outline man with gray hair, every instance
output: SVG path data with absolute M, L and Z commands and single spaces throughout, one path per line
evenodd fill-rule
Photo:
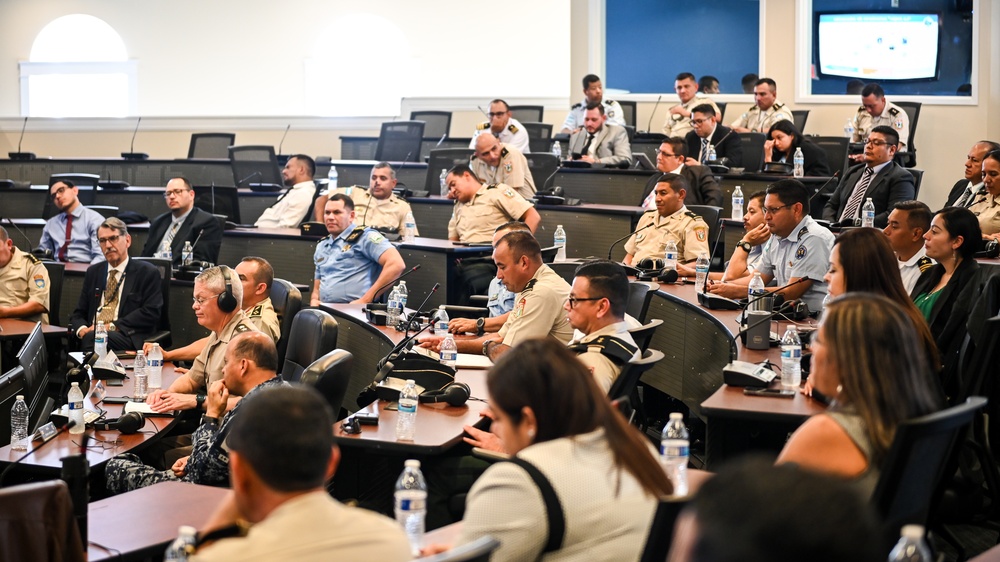
M 97 239 L 106 261 L 91 265 L 86 272 L 81 293 L 76 308 L 70 318 L 69 325 L 72 333 L 80 339 L 82 351 L 94 350 L 94 338 L 97 321 L 103 322 L 108 334 L 107 342 L 109 350 L 119 351 L 141 349 L 145 338 L 155 331 L 160 317 L 163 304 L 161 277 L 157 268 L 149 263 L 130 259 L 128 254 L 131 238 L 124 222 L 117 218 L 108 218 L 101 223 L 97 230 Z
M 185 375 L 177 378 L 168 389 L 153 390 L 147 397 L 147 402 L 155 412 L 164 412 L 177 410 L 204 409 L 206 398 L 206 390 L 222 377 L 226 348 L 234 337 L 238 334 L 257 330 L 241 308 L 243 293 L 243 287 L 235 271 L 226 266 L 217 266 L 205 270 L 195 278 L 192 306 L 199 324 L 211 331 L 205 346 L 195 359 L 192 367 Z

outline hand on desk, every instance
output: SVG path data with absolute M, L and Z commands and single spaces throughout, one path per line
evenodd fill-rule
M 449 321 L 449 331 L 456 334 L 465 333 L 477 333 L 476 320 L 464 318 L 454 318 Z
M 493 433 L 476 428 L 470 425 L 466 425 L 462 428 L 469 436 L 462 439 L 472 446 L 491 451 L 502 453 L 507 452 L 501 439 Z M 491 420 L 495 419 L 491 409 L 488 407 L 479 414 Z
M 597 161 L 594 157 L 588 154 L 587 155 L 583 155 L 577 160 L 590 163 L 596 163 Z
M 452 549 L 452 545 L 436 544 L 432 544 L 421 548 L 420 551 L 420 557 L 425 557 L 446 552 Z
M 710 281 L 708 285 L 708 291 L 713 294 L 733 299 L 746 298 L 748 289 L 746 285 L 734 283 L 726 283 Z
M 152 410 L 158 413 L 162 413 L 177 410 L 186 410 L 193 409 L 196 405 L 195 395 L 191 394 L 177 393 L 171 392 L 161 389 L 157 389 L 148 395 L 146 401 Z
M 445 339 L 441 336 L 436 336 L 432 335 L 423 338 L 419 340 L 420 347 L 428 348 L 436 352 L 440 352 L 440 343 Z
M 179 459 L 170 467 L 176 477 L 181 478 L 185 476 L 186 472 L 186 466 L 190 457 L 191 456 L 186 456 Z
M 807 396 L 812 396 L 814 387 L 812 382 L 812 378 L 808 378 L 800 389 L 800 393 L 801 393 Z

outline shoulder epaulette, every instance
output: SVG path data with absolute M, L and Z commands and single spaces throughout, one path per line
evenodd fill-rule
M 786 105 L 782 102 L 775 102 L 773 105 L 774 108 L 779 109 L 783 108 Z
M 507 148 L 503 147 L 501 151 L 501 158 L 506 157 L 509 153 L 507 149 Z
M 615 103 L 615 101 L 610 99 L 606 99 L 608 100 L 604 100 L 604 103 L 608 105 L 611 105 Z
M 357 226 L 345 239 L 346 244 L 353 244 L 359 240 L 363 233 L 366 228 L 365 226 Z
M 917 264 L 916 264 L 921 272 L 925 271 L 934 265 L 934 262 L 929 257 L 925 256 L 918 259 Z
M 480 131 L 487 129 L 490 125 L 491 124 L 487 121 L 488 122 L 483 122 L 476 125 L 476 129 Z
M 529 291 L 534 287 L 537 282 L 537 279 L 530 279 L 526 284 L 524 288 L 521 292 L 523 293 Z
M 234 331 L 238 333 L 242 333 L 252 331 L 255 329 L 241 322 L 235 326 Z
M 809 227 L 805 226 L 799 231 L 798 236 L 800 237 L 808 233 L 808 228 Z
M 490 184 L 486 186 L 486 189 L 493 189 L 497 188 L 499 184 Z
M 577 353 L 584 353 L 592 349 L 597 349 L 600 353 L 619 365 L 623 365 L 632 359 L 638 348 L 617 337 L 608 335 L 603 335 L 585 343 L 580 343 L 570 347 L 571 350 Z
M 508 126 L 508 130 L 512 133 L 515 134 L 520 130 L 515 125 L 511 124 L 509 124 Z
M 893 116 L 895 116 L 899 114 L 900 113 L 898 109 L 894 108 L 890 108 L 889 110 L 889 114 Z
M 42 263 L 40 259 L 34 255 L 30 253 L 24 253 L 24 254 L 30 262 L 31 264 L 35 264 Z
M 572 106 L 571 105 L 571 110 L 579 109 L 579 108 L 583 107 L 583 104 L 581 103 L 577 103 Z
M 248 315 L 249 316 L 261 316 L 262 312 L 262 305 L 258 304 L 252 309 Z
M 693 219 L 697 219 L 702 218 L 694 212 L 690 211 L 685 211 L 685 215 Z
M 864 106 L 863 105 L 859 107 L 858 112 L 859 113 L 866 111 Z

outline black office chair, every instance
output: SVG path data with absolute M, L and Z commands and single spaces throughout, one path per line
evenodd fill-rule
M 229 159 L 229 147 L 235 145 L 235 133 L 192 133 L 190 141 L 187 159 Z
M 145 341 L 159 343 L 162 348 L 169 347 L 172 343 L 169 315 L 170 307 L 170 286 L 172 275 L 172 261 L 167 259 L 143 257 L 133 257 L 132 259 L 148 262 L 156 267 L 160 274 L 161 278 L 161 288 L 163 299 L 163 306 L 161 310 L 160 318 L 156 327 L 157 331 L 145 339 Z
M 407 162 L 420 162 L 421 142 L 423 138 L 425 125 L 423 121 L 397 121 L 382 123 L 374 159 L 378 161 Z
M 509 106 L 509 110 L 511 111 L 511 116 L 523 124 L 526 122 L 543 122 L 544 106 L 536 105 L 520 105 L 516 106 Z
M 288 334 L 288 345 L 286 349 L 285 359 L 282 365 L 281 374 L 283 379 L 290 382 L 298 382 L 303 371 L 310 365 L 322 356 L 335 348 L 338 334 L 338 324 L 332 315 L 319 309 L 305 309 L 299 311 L 295 316 Z
M 743 168 L 746 173 L 750 173 L 759 172 L 763 164 L 763 153 L 766 136 L 764 133 L 737 133 L 742 145 Z
M 717 242 L 722 233 L 722 218 L 723 208 L 721 207 L 706 205 L 688 205 L 686 209 L 701 216 L 709 227 L 708 241 L 710 257 L 710 265 L 714 271 L 721 271 L 724 260 L 725 248 L 721 247 Z
M 831 171 L 831 175 L 839 171 L 843 175 L 850 166 L 848 159 L 850 139 L 842 136 L 820 136 L 816 137 L 810 137 L 810 140 L 825 151 Z
M 87 205 L 86 208 L 90 209 L 98 213 L 105 218 L 109 218 L 117 216 L 119 210 L 119 206 L 101 205 Z
M 641 351 L 646 351 L 657 328 L 663 324 L 663 320 L 658 318 L 653 318 L 641 326 L 627 330 Z
M 717 117 L 720 123 L 727 123 L 724 119 L 725 109 L 726 111 L 727 102 L 721 102 L 713 100 L 718 108 L 719 110 Z
M 78 197 L 81 204 L 87 206 L 95 204 L 95 194 L 100 180 L 100 176 L 95 174 L 77 173 L 62 173 L 60 174 L 51 174 L 49 180 L 49 190 L 57 181 L 71 181 L 78 189 L 79 193 Z M 55 206 L 51 197 L 46 197 L 42 212 L 42 218 L 46 220 L 56 215 L 60 212 Z
M 665 562 L 671 546 L 676 522 L 680 514 L 689 502 L 689 498 L 666 498 L 660 500 L 657 506 L 644 549 L 639 562 Z
M 452 112 L 448 111 L 413 111 L 410 115 L 410 121 L 423 121 L 425 124 L 423 132 L 424 137 L 430 139 L 437 141 L 443 137 L 447 138 L 450 133 L 450 128 L 452 117 Z
M 913 178 L 914 186 L 914 199 L 917 199 L 922 181 L 922 179 L 925 171 L 911 167 L 910 168 L 906 168 Z
M 529 149 L 531 153 L 546 153 L 551 150 L 552 140 L 552 131 L 553 127 L 551 124 L 534 122 L 525 122 L 521 121 L 529 137 Z
M 636 127 L 633 125 L 625 125 L 624 127 L 626 131 L 628 140 L 631 144 L 635 136 L 636 132 Z
M 301 308 L 302 302 L 301 291 L 290 282 L 276 277 L 271 286 L 270 295 L 271 301 L 279 320 L 280 328 L 280 337 L 277 343 L 278 364 L 283 366 L 293 320 Z
M 543 152 L 537 153 L 533 152 L 524 155 L 527 161 L 529 170 L 530 170 L 537 190 L 541 190 L 551 188 L 552 180 L 560 165 L 560 160 L 555 155 Z
M 580 264 L 573 262 L 553 262 L 555 263 L 548 264 L 550 268 L 568 283 L 572 283 L 576 270 Z
M 228 146 L 228 152 L 234 179 L 234 185 L 238 188 L 248 188 L 252 184 L 268 184 L 279 187 L 283 185 L 283 181 L 273 146 L 255 145 L 257 146 Z
M 313 362 L 300 374 L 298 382 L 315 388 L 326 400 L 337 420 L 341 419 L 345 416 L 341 411 L 353 367 L 353 356 L 350 352 L 340 349 L 334 349 Z
M 0 490 L 0 534 L 4 541 L 2 552 L 8 560 L 57 560 L 69 562 L 82 562 L 85 558 L 85 550 L 74 514 L 72 499 L 66 482 L 58 479 L 7 487 Z
M 906 141 L 907 151 L 897 153 L 897 158 L 901 159 L 901 165 L 908 167 L 912 167 L 916 165 L 916 148 L 914 144 L 915 133 L 921 110 L 922 102 L 906 102 L 902 101 L 895 104 L 903 109 L 907 114 L 909 121 L 909 133 Z
M 626 308 L 626 313 L 640 322 L 644 322 L 653 293 L 658 289 L 658 286 L 650 282 L 640 281 L 633 281 L 629 283 L 629 299 Z
M 541 254 L 542 262 L 546 264 L 551 264 L 555 262 L 555 259 L 558 252 L 559 248 L 558 246 L 550 246 L 552 247 L 541 248 Z
M 428 157 L 428 167 L 425 182 L 424 189 L 431 194 L 446 195 L 440 191 L 440 175 L 442 171 L 446 171 L 459 164 L 468 164 L 471 157 L 474 153 L 473 149 L 463 148 L 448 148 L 431 150 Z
M 804 129 L 809 115 L 810 110 L 791 110 L 793 121 L 796 128 L 800 133 L 804 133 Z
M 624 101 L 618 100 L 618 104 L 622 107 L 623 113 L 622 118 L 627 126 L 636 127 L 637 102 L 633 101 Z
M 642 405 L 638 398 L 637 388 L 642 374 L 648 371 L 658 362 L 664 358 L 664 354 L 658 350 L 648 349 L 643 352 L 641 359 L 634 359 L 625 366 L 619 376 L 614 382 L 608 392 L 608 397 L 613 400 L 618 398 L 627 397 L 634 406 L 635 410 L 640 412 L 639 419 L 644 420 L 646 415 L 642 412 Z
M 492 553 L 500 546 L 500 542 L 491 536 L 487 535 L 473 541 L 464 545 L 459 546 L 443 553 L 418 559 L 421 562 L 489 562 Z
M 61 321 L 61 295 L 63 284 L 65 268 L 65 264 L 61 262 L 45 261 L 43 264 L 47 271 L 49 278 L 49 302 L 48 315 L 50 324 L 58 326 L 62 326 Z

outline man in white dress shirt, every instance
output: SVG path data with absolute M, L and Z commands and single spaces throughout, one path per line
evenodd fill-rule
M 254 225 L 260 228 L 297 228 L 301 222 L 307 218 L 306 213 L 311 209 L 316 190 L 313 180 L 315 172 L 315 162 L 311 157 L 301 154 L 296 154 L 289 158 L 282 172 L 282 177 L 285 185 L 291 187 L 274 204 L 265 210 Z
M 897 258 L 903 283 L 908 293 L 912 290 L 921 273 L 933 265 L 934 261 L 926 255 L 923 236 L 930 229 L 931 219 L 933 214 L 927 205 L 919 201 L 911 200 L 896 203 L 889 215 L 887 225 L 883 231 L 888 238 L 891 246 Z

